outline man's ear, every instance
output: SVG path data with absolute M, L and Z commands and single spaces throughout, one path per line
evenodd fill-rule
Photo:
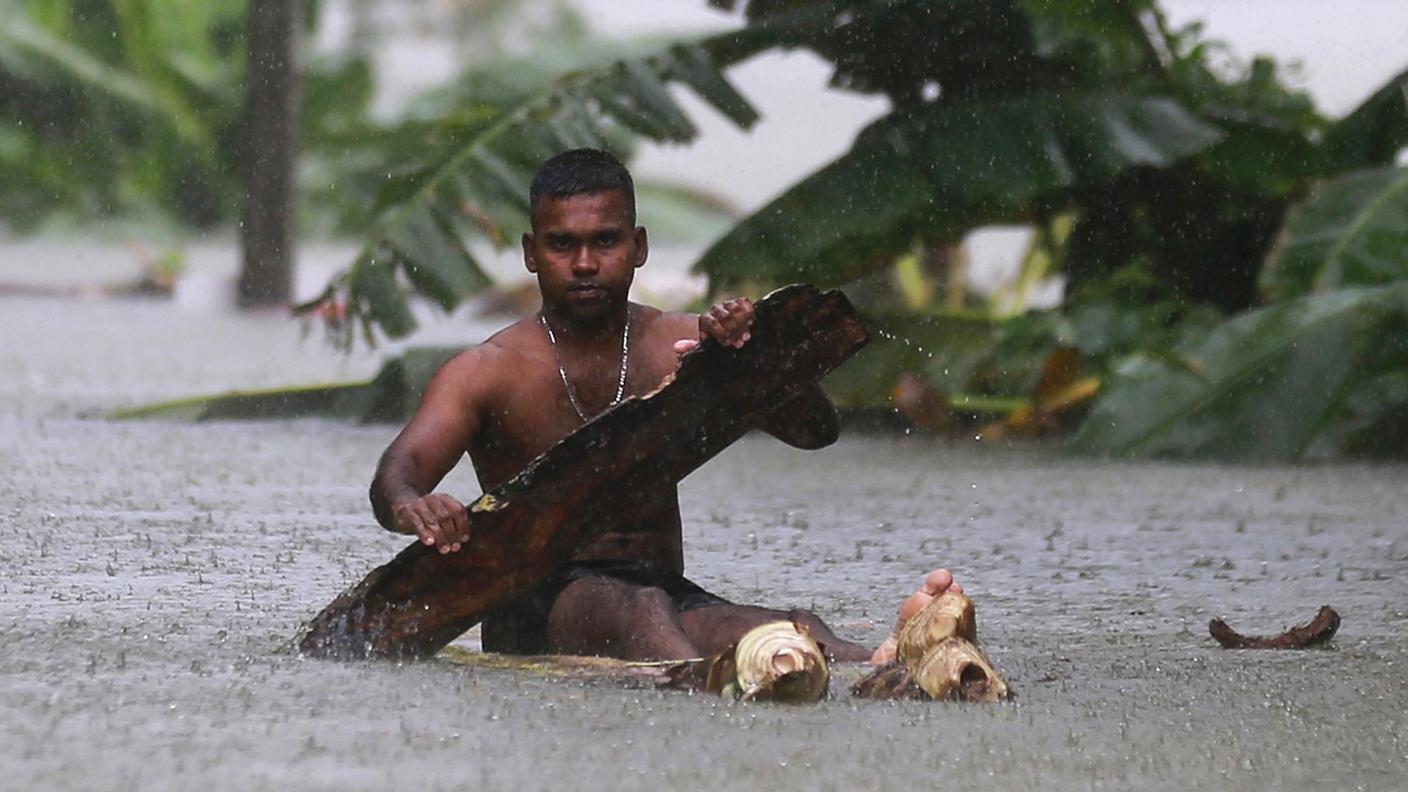
M 635 245 L 637 252 L 636 261 L 634 265 L 637 268 L 644 266 L 648 257 L 648 236 L 644 226 L 637 226 L 633 232 L 635 239 Z
M 525 232 L 522 236 L 521 241 L 523 252 L 525 267 L 531 273 L 537 274 L 538 268 L 533 251 L 533 246 L 534 236 L 529 232 Z

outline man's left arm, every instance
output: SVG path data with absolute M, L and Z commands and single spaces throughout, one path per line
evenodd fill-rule
M 835 442 L 839 433 L 839 423 L 835 407 L 818 384 L 813 383 L 769 413 L 760 429 L 795 447 L 808 450 L 822 448 Z M 743 297 L 716 304 L 698 318 L 699 338 L 711 337 L 722 344 L 740 349 L 751 338 L 754 310 L 751 300 Z M 689 339 L 682 339 L 675 345 L 675 352 L 682 354 L 695 346 Z

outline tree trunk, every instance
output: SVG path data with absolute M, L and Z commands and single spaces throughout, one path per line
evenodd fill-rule
M 288 304 L 291 296 L 295 241 L 296 199 L 295 171 L 299 125 L 300 87 L 298 49 L 302 35 L 301 0 L 250 0 L 247 21 L 248 56 L 241 142 L 243 190 L 241 216 L 242 267 L 238 285 L 238 300 L 242 308 Z

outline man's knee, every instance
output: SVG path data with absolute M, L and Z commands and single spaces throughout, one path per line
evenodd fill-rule
M 815 635 L 820 631 L 825 631 L 829 632 L 827 625 L 817 616 L 813 613 L 809 611 L 801 609 L 793 609 L 787 612 L 786 618 L 801 626 L 805 627 Z
M 676 609 L 673 601 L 669 594 L 662 589 L 653 587 L 638 587 L 629 593 L 632 606 L 639 612 L 667 612 L 673 614 Z
M 588 578 L 576 581 L 564 588 L 549 616 L 548 633 L 551 650 L 562 653 L 607 655 L 635 660 L 650 659 L 679 659 L 698 656 L 698 652 L 681 629 L 672 599 L 662 589 L 635 586 L 613 580 Z
M 629 585 L 615 580 L 603 578 L 584 578 L 572 582 L 562 590 L 549 615 L 549 627 L 566 627 L 579 629 L 604 628 L 611 632 L 616 632 L 652 613 L 673 611 L 673 602 L 663 590 Z

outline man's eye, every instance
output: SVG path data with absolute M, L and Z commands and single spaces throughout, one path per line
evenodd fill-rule
M 572 245 L 572 241 L 567 238 L 556 237 L 549 240 L 549 243 L 552 248 L 560 250 L 564 250 L 569 249 Z
M 614 234 L 603 234 L 597 236 L 595 240 L 597 246 L 605 248 L 614 246 L 618 240 L 618 236 Z

